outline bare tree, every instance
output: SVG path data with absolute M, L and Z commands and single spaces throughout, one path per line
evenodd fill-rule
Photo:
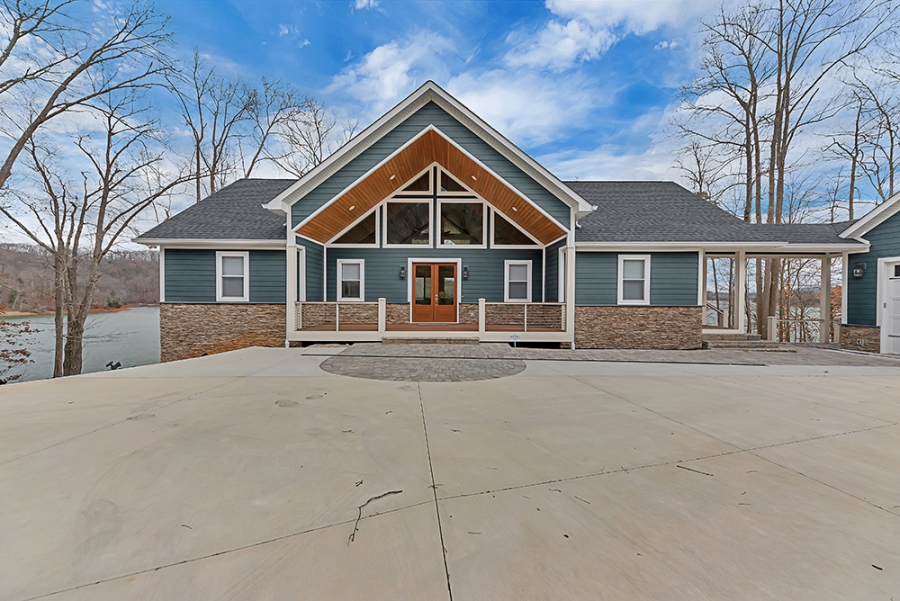
M 31 139 L 26 149 L 35 181 L 41 192 L 19 193 L 18 211 L 0 204 L 0 211 L 28 237 L 53 256 L 56 306 L 56 343 L 54 376 L 81 373 L 85 321 L 92 306 L 101 263 L 140 213 L 175 187 L 189 180 L 189 176 L 172 173 L 163 185 L 159 184 L 158 173 L 164 163 L 165 149 L 160 147 L 156 122 L 147 119 L 134 93 L 98 97 L 93 113 L 97 120 L 96 129 L 76 136 L 74 146 L 85 167 L 78 177 L 68 176 L 62 160 L 63 151 Z
M 106 94 L 149 85 L 155 77 L 170 69 L 164 54 L 171 41 L 167 21 L 148 4 L 139 0 L 123 8 L 115 7 L 103 19 L 85 23 L 76 16 L 80 5 L 73 0 L 1 0 L 0 5 L 0 135 L 5 142 L 0 158 L 0 188 L 4 187 L 12 174 L 14 165 L 35 133 L 48 122 L 72 110 L 85 107 Z
M 251 131 L 238 141 L 242 159 L 243 177 L 249 178 L 256 167 L 265 162 L 271 162 L 275 164 L 286 159 L 286 155 L 291 149 L 281 142 L 284 135 L 296 127 L 296 123 L 304 121 L 304 113 L 312 102 L 308 99 L 300 96 L 291 87 L 280 80 L 270 81 L 262 78 L 257 102 L 250 114 Z
M 341 122 L 314 99 L 306 99 L 305 105 L 302 111 L 283 123 L 280 135 L 283 143 L 283 153 L 273 161 L 277 166 L 288 173 L 297 177 L 301 177 L 310 170 L 324 161 L 334 149 L 348 142 L 356 133 L 358 122 Z
M 228 78 L 218 75 L 214 67 L 205 65 L 198 51 L 194 51 L 192 63 L 184 73 L 174 73 L 169 76 L 169 86 L 177 103 L 185 126 L 190 130 L 192 141 L 190 154 L 195 185 L 195 197 L 197 202 L 227 184 L 237 172 L 240 139 L 246 134 L 242 126 L 250 122 L 259 106 L 258 92 L 237 78 Z

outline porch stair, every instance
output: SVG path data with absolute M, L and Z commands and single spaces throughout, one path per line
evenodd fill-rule
M 731 333 L 703 333 L 702 348 L 707 349 L 717 348 L 746 349 L 752 350 L 769 349 L 775 349 L 779 348 L 779 343 L 764 340 L 757 334 Z

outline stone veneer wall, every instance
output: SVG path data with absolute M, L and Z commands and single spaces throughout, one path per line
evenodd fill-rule
M 700 307 L 626 306 L 575 306 L 575 347 L 579 348 L 687 350 L 702 348 L 702 312 Z
M 286 315 L 284 304 L 188 304 L 162 303 L 160 307 L 160 335 L 161 361 L 166 362 L 239 349 L 254 346 L 284 347 Z
M 842 324 L 840 327 L 840 346 L 845 349 L 852 350 L 867 351 L 876 353 L 880 353 L 880 338 L 881 336 L 880 327 L 876 326 L 870 326 L 848 325 Z M 861 340 L 862 344 L 858 344 Z

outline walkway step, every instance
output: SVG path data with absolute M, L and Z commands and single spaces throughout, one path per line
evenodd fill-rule
M 430 338 L 384 337 L 381 342 L 384 344 L 480 344 L 480 338 L 439 338 L 441 337 Z
M 726 349 L 730 348 L 737 349 L 776 349 L 780 348 L 779 343 L 762 340 L 704 340 L 701 346 L 705 349 L 717 348 L 718 349 Z
M 721 333 L 707 332 L 703 334 L 703 340 L 714 341 L 757 341 L 761 340 L 761 336 L 757 334 L 737 333 Z

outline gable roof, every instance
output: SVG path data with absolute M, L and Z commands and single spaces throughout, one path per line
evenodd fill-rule
M 413 139 L 389 160 L 346 189 L 307 218 L 295 229 L 296 233 L 324 244 L 328 242 L 359 218 L 386 198 L 390 197 L 432 164 L 437 163 L 471 190 L 486 200 L 526 231 L 546 245 L 564 236 L 567 231 L 526 197 L 520 194 L 445 136 L 437 128 L 429 127 Z
M 433 102 L 467 127 L 507 159 L 558 198 L 576 210 L 576 214 L 585 214 L 591 211 L 590 205 L 552 174 L 434 82 L 429 80 L 388 112 L 365 129 L 358 135 L 268 203 L 267 208 L 272 211 L 286 212 L 288 207 L 301 199 L 407 118 L 429 102 Z
M 575 235 L 576 242 L 589 245 L 604 243 L 673 243 L 682 245 L 712 243 L 733 244 L 756 248 L 759 252 L 780 250 L 787 251 L 820 250 L 823 246 L 833 250 L 866 249 L 866 244 L 841 238 L 839 234 L 848 224 L 753 224 L 747 223 L 674 182 L 652 181 L 573 181 L 565 183 L 598 209 L 581 219 Z
M 170 240 L 213 240 L 286 241 L 285 217 L 265 210 L 262 206 L 298 180 L 295 179 L 241 179 L 219 190 L 205 199 L 176 214 L 133 240 L 145 244 L 156 244 Z
M 861 218 L 852 223 L 840 233 L 840 238 L 858 238 L 864 235 L 900 211 L 900 192 L 891 197 Z

